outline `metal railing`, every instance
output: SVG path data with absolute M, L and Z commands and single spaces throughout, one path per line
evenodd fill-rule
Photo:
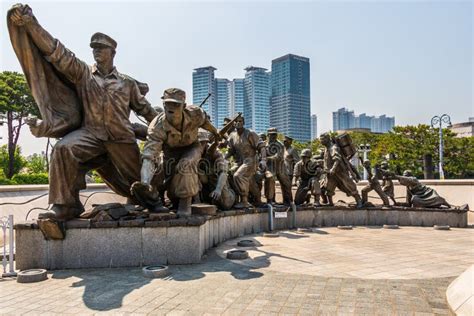
M 14 222 L 13 215 L 9 215 L 8 217 L 4 217 L 0 218 L 0 225 L 2 229 L 3 237 L 3 255 L 2 262 L 3 270 L 2 277 L 9 277 L 16 276 L 16 273 L 14 269 L 14 228 L 13 230 Z M 7 259 L 7 242 L 9 250 L 8 254 L 8 262 Z M 8 272 L 6 271 L 8 266 Z

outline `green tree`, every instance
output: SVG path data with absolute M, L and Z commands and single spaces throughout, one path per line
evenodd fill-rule
M 27 158 L 27 167 L 30 173 L 47 173 L 47 160 L 44 154 L 37 154 L 35 153 Z
M 12 167 L 10 165 L 10 161 L 8 149 L 7 145 L 4 145 L 0 147 L 0 164 L 1 172 L 6 177 L 8 171 L 12 170 L 14 175 L 20 172 L 20 170 L 26 166 L 26 160 L 21 155 L 21 150 L 20 146 L 16 146 L 16 149 L 14 153 L 14 157 Z
M 30 113 L 39 117 L 38 109 L 30 92 L 24 75 L 16 72 L 5 71 L 0 73 L 0 113 L 6 120 L 8 132 L 8 142 L 7 146 L 8 156 L 8 161 L 7 168 L 5 171 L 5 176 L 9 179 L 11 179 L 15 173 L 19 171 L 15 166 L 17 147 L 19 137 L 22 126 L 25 124 L 24 120 Z

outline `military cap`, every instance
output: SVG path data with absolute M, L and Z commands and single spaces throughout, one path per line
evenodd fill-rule
M 294 139 L 291 137 L 286 135 L 284 136 L 285 140 L 293 141 Z
M 170 88 L 165 90 L 163 96 L 162 95 L 163 102 L 171 102 L 183 104 L 185 103 L 186 95 L 185 91 L 182 90 L 178 88 Z
M 277 128 L 270 128 L 267 130 L 267 134 L 276 134 L 278 133 Z
M 91 38 L 90 47 L 93 48 L 100 46 L 106 46 L 114 49 L 115 50 L 117 46 L 117 42 L 109 36 L 105 34 L 98 32 L 94 34 L 93 34 Z
M 268 136 L 264 133 L 260 133 L 259 136 L 261 138 L 265 138 Z
M 312 154 L 310 149 L 305 149 L 301 152 L 300 156 L 303 157 L 311 157 L 311 153 Z

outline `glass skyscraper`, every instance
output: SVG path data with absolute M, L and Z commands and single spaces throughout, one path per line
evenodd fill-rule
M 223 122 L 224 118 L 230 116 L 231 90 L 231 80 L 218 78 L 215 79 L 216 85 L 216 100 L 217 102 L 216 107 L 217 115 L 213 121 L 214 124 L 220 128 Z
M 231 82 L 230 95 L 230 100 L 231 98 L 230 107 L 230 116 L 235 116 L 238 112 L 243 113 L 244 109 L 244 79 L 235 79 Z
M 216 88 L 215 75 L 214 73 L 217 69 L 211 66 L 206 66 L 208 67 L 203 67 L 194 69 L 193 76 L 193 105 L 199 105 L 211 92 L 211 96 L 202 107 L 210 117 L 212 122 L 216 122 L 218 114 L 217 111 Z
M 270 75 L 265 68 L 250 66 L 244 69 L 246 70 L 244 82 L 244 102 L 243 113 L 246 127 L 253 130 L 258 133 L 267 132 L 267 130 L 270 126 L 269 112 L 270 108 L 270 97 L 271 93 L 270 84 Z
M 302 142 L 306 142 L 311 140 L 311 125 L 310 102 L 310 67 L 309 58 L 288 54 L 272 61 L 271 82 L 271 100 L 270 125 L 277 128 L 279 132 L 292 137 L 296 140 Z

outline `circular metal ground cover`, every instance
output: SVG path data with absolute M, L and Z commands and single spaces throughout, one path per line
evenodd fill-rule
M 353 227 L 350 225 L 346 226 L 342 226 L 341 225 L 337 226 L 338 229 L 345 230 L 351 230 Z
M 237 244 L 237 246 L 242 247 L 255 247 L 256 245 L 254 241 L 252 240 L 240 240 Z
M 167 276 L 169 273 L 168 266 L 164 265 L 156 265 L 154 266 L 148 266 L 143 268 L 142 271 L 145 277 L 152 278 L 161 278 Z
M 280 236 L 279 235 L 278 233 L 269 232 L 265 232 L 264 234 L 263 232 L 263 237 L 275 238 Z
M 18 273 L 17 276 L 17 282 L 20 283 L 31 283 L 43 281 L 47 279 L 47 271 L 44 269 L 30 269 L 28 270 L 24 270 Z
M 434 225 L 434 229 L 437 230 L 450 230 L 450 226 L 448 225 Z
M 228 252 L 227 253 L 227 259 L 236 260 L 241 260 L 249 258 L 247 257 L 249 256 L 247 251 L 243 250 L 232 250 Z

